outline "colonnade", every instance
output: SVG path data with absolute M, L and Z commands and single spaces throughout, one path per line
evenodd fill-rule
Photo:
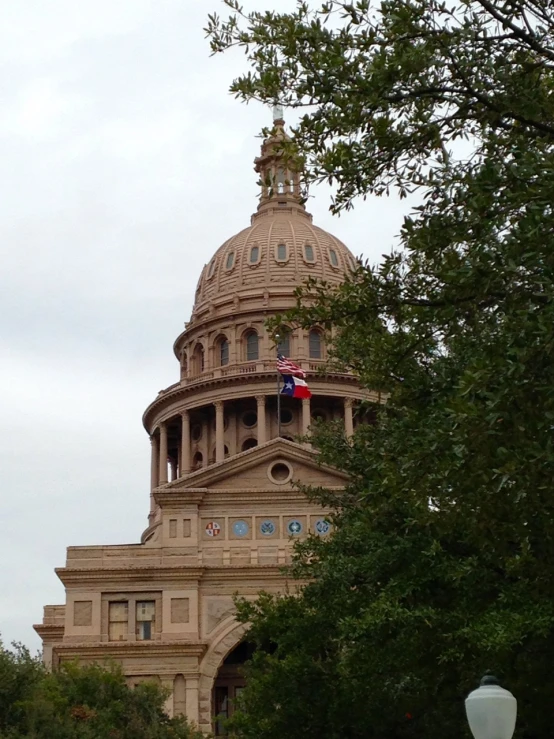
M 191 426 L 190 419 L 191 409 L 187 409 L 180 412 L 181 418 L 181 436 L 178 460 L 170 459 L 169 470 L 171 474 L 169 480 L 168 471 L 168 421 L 162 422 L 158 425 L 159 435 L 151 434 L 151 490 L 192 471 L 191 444 Z M 216 400 L 213 404 L 215 411 L 215 462 L 224 461 L 225 455 L 224 431 L 225 427 L 225 400 Z M 255 396 L 257 411 L 257 440 L 259 446 L 268 440 L 266 417 L 266 395 L 261 395 Z M 346 435 L 350 437 L 353 433 L 353 398 L 344 398 L 344 426 Z M 309 429 L 311 421 L 311 399 L 302 399 L 301 424 L 301 434 L 305 436 L 309 434 Z

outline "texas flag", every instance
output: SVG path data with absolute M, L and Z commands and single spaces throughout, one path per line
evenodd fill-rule
M 312 394 L 307 384 L 303 379 L 289 375 L 283 375 L 284 384 L 281 390 L 281 394 L 290 396 L 296 398 L 310 398 Z

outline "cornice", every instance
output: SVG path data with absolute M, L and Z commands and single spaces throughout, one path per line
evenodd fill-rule
M 259 503 L 267 505 L 268 499 L 272 504 L 276 504 L 276 487 L 263 489 L 257 488 L 243 488 L 239 490 L 227 489 L 211 489 L 203 502 L 205 506 L 222 505 L 226 504 L 233 505 Z M 173 489 L 160 496 L 155 493 L 155 500 L 163 510 L 185 506 L 189 501 L 187 488 L 177 490 Z M 309 503 L 305 493 L 293 488 L 285 488 L 278 491 L 278 503 Z M 344 490 L 344 486 L 326 486 L 326 490 L 340 493 Z
M 156 501 L 161 507 L 170 507 L 175 501 L 175 492 L 186 492 L 186 500 L 183 498 L 183 504 L 194 504 L 199 505 L 202 503 L 207 492 L 207 488 L 179 488 L 177 489 L 164 486 L 153 489 L 153 494 Z
M 128 582 L 137 582 L 154 579 L 158 581 L 165 581 L 178 580 L 181 584 L 183 580 L 198 582 L 202 577 L 203 569 L 193 565 L 189 569 L 185 566 L 155 565 L 143 565 L 133 564 L 126 566 L 105 566 L 56 568 L 55 571 L 62 583 L 67 586 L 72 585 L 103 583 L 107 580 L 116 580 Z M 152 555 L 156 557 L 156 550 L 152 549 Z
M 74 568 L 68 567 L 54 569 L 64 586 L 96 585 L 100 587 L 105 586 L 106 582 L 115 580 L 122 584 L 148 581 L 150 587 L 152 579 L 157 583 L 177 580 L 181 588 L 184 583 L 195 583 L 199 586 L 214 580 L 221 582 L 232 581 L 246 578 L 261 577 L 264 581 L 283 577 L 280 566 L 259 564 L 249 565 L 205 565 L 201 567 L 181 565 L 134 565 L 111 567 Z
M 63 658 L 97 658 L 102 655 L 106 658 L 120 659 L 133 656 L 144 657 L 171 657 L 176 655 L 201 658 L 207 649 L 207 643 L 198 641 L 166 640 L 162 641 L 126 642 L 107 642 L 57 643 L 54 648 L 57 655 Z
M 54 641 L 63 638 L 65 626 L 64 625 L 42 624 L 34 624 L 33 628 L 41 638 L 43 641 L 48 642 Z
M 153 422 L 167 420 L 161 415 L 165 409 L 179 399 L 201 394 L 207 390 L 225 387 L 229 386 L 233 388 L 250 386 L 251 390 L 247 393 L 234 393 L 229 397 L 220 399 L 227 400 L 236 400 L 249 397 L 259 393 L 258 386 L 267 381 L 274 381 L 276 374 L 275 370 L 264 369 L 256 372 L 241 374 L 231 374 L 219 377 L 210 377 L 186 384 L 176 383 L 160 393 L 147 407 L 143 414 L 142 420 L 145 430 L 150 433 Z M 308 381 L 316 396 L 318 385 L 332 383 L 333 387 L 326 387 L 324 395 L 332 397 L 345 397 L 344 386 L 351 388 L 355 386 L 358 391 L 352 394 L 352 399 L 374 399 L 377 403 L 378 397 L 376 393 L 361 390 L 358 379 L 354 376 L 340 373 L 333 373 L 322 375 L 308 372 Z M 196 406 L 192 405 L 186 408 L 190 410 Z

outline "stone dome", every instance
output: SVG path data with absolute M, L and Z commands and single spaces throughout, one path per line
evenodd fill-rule
M 226 241 L 216 252 L 208 264 L 204 267 L 197 286 L 192 319 L 207 304 L 217 302 L 232 294 L 238 298 L 248 293 L 287 288 L 292 292 L 311 276 L 337 285 L 344 281 L 344 275 L 356 265 L 353 255 L 341 241 L 329 233 L 313 224 L 311 215 L 298 203 L 284 201 L 282 205 L 276 203 L 274 208 L 266 204 L 253 216 L 251 225 Z
M 263 142 L 260 155 L 255 160 L 255 170 L 260 176 L 261 196 L 257 211 L 252 217 L 251 225 L 226 241 L 204 267 L 197 286 L 191 320 L 192 325 L 226 311 L 248 310 L 255 303 L 274 307 L 280 311 L 294 304 L 293 291 L 311 277 L 337 285 L 344 281 L 345 274 L 355 267 L 355 258 L 341 241 L 312 223 L 312 216 L 305 210 L 301 182 L 302 161 L 294 152 L 293 145 L 284 128 L 284 121 L 278 117 L 270 134 Z

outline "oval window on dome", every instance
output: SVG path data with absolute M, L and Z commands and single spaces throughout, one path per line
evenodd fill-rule
M 209 279 L 212 278 L 214 273 L 216 264 L 216 260 L 214 259 L 213 259 L 210 264 L 209 266 L 207 278 Z
M 287 259 L 287 248 L 286 244 L 282 243 L 280 243 L 277 247 L 277 260 L 280 261 L 286 261 Z
M 258 246 L 253 246 L 250 251 L 250 255 L 249 260 L 250 264 L 258 263 L 260 254 Z
M 304 256 L 306 261 L 311 263 L 315 262 L 315 259 L 313 247 L 311 244 L 305 244 L 304 247 Z
M 226 263 L 226 269 L 229 270 L 233 268 L 234 264 L 234 259 L 235 257 L 234 252 L 229 252 L 227 256 Z
M 337 254 L 335 250 L 331 248 L 329 251 L 330 263 L 331 261 L 332 266 L 337 267 L 339 266 L 338 258 Z

